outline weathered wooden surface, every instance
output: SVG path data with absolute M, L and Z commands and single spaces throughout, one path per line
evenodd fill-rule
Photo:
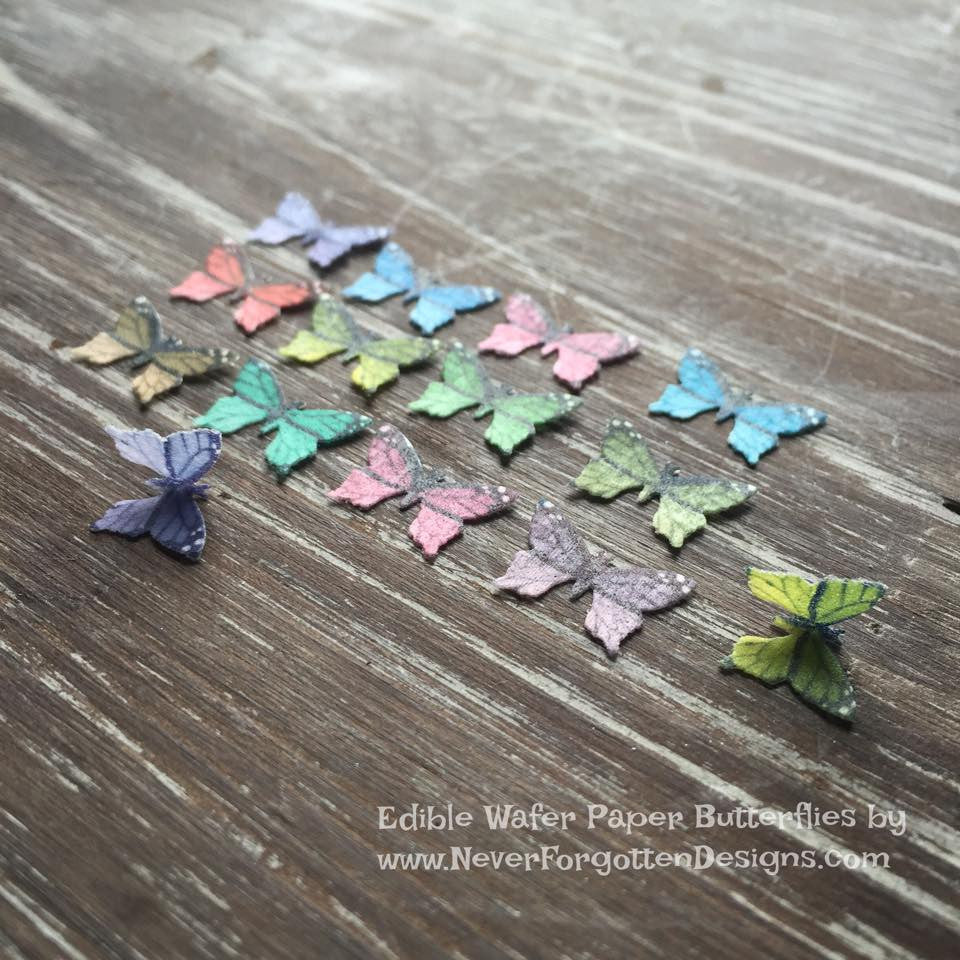
M 958 518 L 940 499 L 960 494 L 958 12 L 949 2 L 655 3 L 277 3 L 65 2 L 8 4 L 0 36 L 2 271 L 0 702 L 0 955 L 11 958 L 296 958 L 956 957 L 958 937 Z M 206 514 L 211 538 L 200 566 L 174 563 L 148 543 L 92 536 L 85 527 L 109 502 L 140 490 L 144 472 L 119 461 L 101 427 L 113 423 L 178 430 L 225 391 L 225 381 L 192 385 L 141 413 L 123 372 L 72 365 L 63 346 L 84 341 L 137 292 L 155 299 L 174 333 L 211 338 L 265 359 L 305 321 L 291 316 L 244 343 L 222 306 L 167 305 L 165 294 L 222 234 L 237 236 L 292 186 L 305 190 L 337 219 L 389 220 L 417 258 L 449 277 L 541 294 L 563 319 L 638 333 L 643 356 L 604 373 L 570 428 L 543 435 L 504 471 L 468 416 L 428 423 L 403 412 L 435 372 L 412 373 L 369 405 L 377 420 L 400 424 L 428 459 L 519 488 L 524 500 L 511 517 L 473 529 L 430 567 L 406 541 L 404 518 L 387 504 L 367 516 L 343 511 L 322 495 L 365 451 L 360 441 L 323 455 L 280 487 L 267 475 L 254 431 L 228 439 Z M 826 430 L 785 444 L 752 475 L 761 488 L 751 508 L 713 526 L 676 556 L 650 530 L 650 507 L 569 502 L 567 512 L 618 560 L 678 567 L 700 583 L 688 605 L 650 619 L 614 664 L 580 630 L 586 606 L 557 594 L 531 605 L 486 591 L 524 540 L 529 511 L 540 495 L 560 500 L 612 414 L 637 419 L 660 455 L 737 478 L 750 475 L 708 416 L 680 426 L 644 414 L 688 345 L 698 344 L 767 398 L 812 399 L 831 415 Z M 773 611 L 748 596 L 741 572 L 748 563 L 882 579 L 892 590 L 876 612 L 851 626 L 846 649 L 861 708 L 852 730 L 824 721 L 789 694 L 716 669 L 739 631 L 763 632 Z M 417 801 L 477 808 L 499 800 L 582 811 L 583 803 L 691 812 L 693 805 L 855 808 L 855 828 L 596 831 L 380 833 L 376 806 Z M 553 842 L 568 852 L 635 848 L 888 851 L 889 870 L 669 869 L 626 874 L 378 871 L 377 851 L 444 851 L 451 843 L 525 852 Z M 283 369 L 283 384 L 302 398 L 359 406 L 344 368 Z M 509 383 L 548 386 L 550 365 L 534 356 L 490 364 Z M 900 838 L 865 828 L 867 804 L 907 811 Z M 498 308 L 459 321 L 442 338 L 476 343 L 500 316 Z M 381 330 L 406 326 L 400 304 L 363 312 Z M 305 271 L 293 249 L 257 258 L 287 270 Z M 371 262 L 362 255 L 330 275 L 345 284 Z

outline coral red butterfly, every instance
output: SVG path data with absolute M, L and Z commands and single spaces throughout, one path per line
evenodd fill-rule
M 204 269 L 192 272 L 177 286 L 170 290 L 170 297 L 187 299 L 196 302 L 204 302 L 229 294 L 232 301 L 241 301 L 232 314 L 237 324 L 247 335 L 252 334 L 279 315 L 282 309 L 304 305 L 314 298 L 314 288 L 306 282 L 296 282 L 258 285 L 238 246 L 228 242 L 212 247 L 205 260 Z

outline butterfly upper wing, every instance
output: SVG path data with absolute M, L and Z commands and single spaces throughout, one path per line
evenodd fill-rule
M 247 334 L 253 334 L 264 325 L 277 317 L 283 309 L 300 306 L 310 301 L 314 294 L 312 288 L 306 283 L 297 282 L 293 283 L 272 284 L 253 287 L 234 311 L 233 315 L 236 323 Z
M 611 332 L 569 334 L 545 345 L 541 351 L 544 356 L 556 351 L 557 357 L 553 369 L 554 376 L 579 391 L 585 381 L 596 375 L 601 364 L 615 361 L 636 353 L 639 347 L 639 340 L 631 336 L 626 336 Z
M 777 446 L 779 436 L 795 435 L 823 425 L 828 417 L 825 413 L 810 406 L 795 404 L 778 405 L 752 405 L 737 408 L 735 412 L 735 424 L 728 437 L 728 443 L 745 457 L 748 463 L 755 465 L 762 456 Z
M 500 297 L 499 291 L 490 287 L 468 286 L 431 286 L 420 291 L 419 300 L 409 315 L 411 323 L 425 334 L 429 335 L 453 320 L 456 313 L 470 311 L 496 302 Z
M 280 202 L 274 215 L 263 220 L 247 237 L 247 242 L 258 242 L 270 245 L 281 244 L 293 238 L 312 234 L 322 229 L 324 224 L 314 207 L 306 197 L 296 192 L 288 192 Z
M 435 354 L 439 346 L 435 341 L 411 337 L 404 337 L 371 341 L 363 345 L 358 355 L 359 363 L 354 369 L 351 378 L 356 386 L 368 393 L 374 393 L 381 387 L 398 377 L 400 370 L 426 362 Z
M 140 295 L 121 311 L 112 332 L 98 334 L 90 340 L 71 351 L 72 359 L 83 360 L 96 365 L 110 364 L 120 359 L 148 351 L 162 340 L 162 331 L 159 316 L 150 301 Z
M 148 498 L 125 500 L 114 503 L 104 514 L 90 525 L 91 532 L 111 532 L 134 538 L 144 534 L 149 528 L 152 517 L 163 495 Z
M 464 521 L 472 521 L 491 517 L 507 509 L 515 500 L 518 494 L 501 486 L 482 485 L 464 486 L 451 483 L 431 488 L 423 493 L 420 499 L 421 507 L 409 530 L 409 535 L 422 548 L 424 555 L 430 558 L 434 557 L 442 547 L 461 533 Z
M 852 579 L 826 578 L 817 583 L 808 609 L 807 618 L 812 625 L 831 625 L 856 616 L 872 608 L 884 595 L 886 588 L 882 583 Z
M 674 384 L 668 385 L 659 399 L 648 407 L 650 413 L 662 413 L 677 419 L 688 419 L 706 411 L 720 408 L 730 396 L 730 390 L 725 378 L 713 362 L 698 349 L 689 349 L 681 360 L 678 369 L 679 386 Z
M 388 227 L 366 226 L 331 226 L 327 225 L 308 250 L 308 258 L 321 267 L 327 267 L 340 257 L 349 252 L 352 248 L 365 246 L 384 241 L 392 232 Z
M 659 506 L 653 518 L 653 525 L 657 532 L 666 538 L 675 549 L 681 547 L 687 537 L 707 525 L 707 515 L 724 511 L 744 502 L 757 490 L 755 486 L 708 476 L 674 477 L 661 492 Z
M 601 448 L 600 456 L 590 461 L 573 482 L 577 488 L 593 496 L 610 499 L 630 489 L 654 487 L 659 479 L 659 470 L 646 443 L 627 421 L 613 420 L 609 423 Z
M 150 520 L 148 531 L 153 540 L 165 548 L 187 559 L 198 560 L 205 544 L 206 533 L 204 519 L 199 507 L 193 496 L 188 491 L 170 490 L 160 497 L 159 502 Z
M 218 431 L 209 429 L 197 429 L 172 433 L 163 439 L 164 454 L 167 476 L 183 484 L 194 483 L 210 470 L 219 457 L 221 450 L 221 436 Z
M 565 394 L 518 394 L 496 396 L 491 402 L 493 417 L 485 435 L 487 441 L 506 455 L 511 454 L 517 446 L 533 435 L 538 427 L 555 421 L 568 414 L 582 403 L 579 399 Z
M 196 302 L 204 302 L 242 288 L 245 282 L 243 267 L 235 247 L 229 244 L 213 246 L 208 253 L 203 271 L 194 271 L 177 286 L 171 289 L 169 295 L 173 298 L 187 299 Z
M 686 598 L 696 585 L 692 579 L 668 571 L 634 567 L 605 569 L 594 577 L 592 582 L 593 594 L 592 604 L 585 621 L 586 629 L 601 641 L 609 655 L 615 656 L 623 640 L 642 626 L 643 612 L 659 610 L 673 605 Z
M 409 440 L 396 428 L 390 425 L 383 425 L 378 431 L 371 443 L 368 453 L 368 468 L 353 470 L 339 487 L 328 492 L 327 496 L 337 501 L 349 503 L 366 510 L 385 499 L 409 492 L 422 470 L 421 461 Z
M 492 391 L 491 382 L 476 354 L 457 344 L 447 353 L 442 370 L 442 382 L 431 383 L 420 397 L 407 407 L 412 412 L 421 412 L 434 417 L 448 417 L 466 408 L 480 404 Z
M 747 571 L 748 588 L 757 598 L 776 604 L 794 616 L 806 619 L 818 584 L 796 575 L 763 570 L 751 567 Z
M 416 289 L 417 284 L 413 261 L 409 254 L 396 243 L 392 242 L 385 245 L 378 255 L 375 263 L 374 272 L 365 273 L 350 286 L 341 292 L 344 297 L 363 300 L 369 302 L 377 302 L 400 293 L 407 293 Z
M 153 430 L 123 430 L 117 427 L 109 426 L 104 430 L 114 441 L 117 450 L 122 457 L 130 462 L 149 467 L 159 477 L 167 477 L 169 473 L 163 438 Z

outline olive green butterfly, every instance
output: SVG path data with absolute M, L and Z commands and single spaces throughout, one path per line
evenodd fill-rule
M 852 720 L 856 709 L 854 690 L 835 652 L 840 647 L 842 631 L 834 625 L 870 610 L 882 597 L 887 589 L 881 583 L 851 579 L 828 578 L 813 581 L 794 575 L 748 568 L 748 585 L 753 595 L 784 608 L 790 616 L 777 616 L 773 622 L 785 635 L 774 637 L 743 636 L 736 643 L 730 655 L 721 661 L 721 670 L 741 670 L 771 686 L 787 682 L 799 697 L 824 712 L 845 720 Z

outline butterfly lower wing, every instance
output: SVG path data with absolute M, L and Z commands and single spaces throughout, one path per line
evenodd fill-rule
M 541 350 L 544 356 L 556 351 L 557 357 L 553 369 L 554 376 L 577 390 L 599 371 L 600 365 L 622 359 L 636 352 L 640 343 L 637 339 L 610 332 L 569 334 L 548 344 Z
M 138 400 L 142 405 L 146 405 L 157 397 L 174 389 L 182 383 L 182 377 L 171 373 L 156 364 L 151 362 L 142 368 L 131 380 L 131 387 Z
M 161 340 L 162 334 L 159 317 L 153 305 L 144 297 L 137 297 L 121 311 L 112 333 L 101 332 L 84 344 L 71 351 L 72 359 L 81 360 L 97 365 L 103 365 L 147 351 Z
M 193 496 L 188 491 L 172 490 L 163 495 L 150 521 L 149 532 L 153 540 L 166 549 L 186 559 L 195 560 L 199 559 L 205 544 L 206 533 L 204 519 L 199 507 Z
M 292 469 L 315 455 L 319 445 L 331 445 L 353 436 L 365 428 L 371 421 L 370 417 L 346 411 L 319 410 L 287 410 L 279 421 L 276 434 L 266 449 L 265 456 L 268 463 L 281 478 L 287 476 Z
M 507 509 L 516 499 L 517 493 L 506 488 L 487 485 L 461 486 L 450 484 L 428 489 L 420 498 L 421 507 L 409 530 L 409 534 L 429 559 L 436 556 L 440 549 L 461 533 L 464 521 L 473 521 L 491 517 Z
M 183 483 L 194 483 L 210 470 L 219 457 L 221 450 L 221 436 L 218 431 L 209 429 L 196 429 L 172 433 L 163 440 L 167 476 Z
M 361 247 L 381 242 L 389 236 L 391 230 L 385 227 L 365 226 L 329 226 L 324 229 L 322 233 L 308 250 L 308 258 L 322 268 L 328 267 L 335 261 L 355 247 Z
M 748 586 L 752 593 L 759 599 L 776 604 L 792 615 L 803 618 L 807 617 L 817 584 L 796 575 L 763 570 L 758 568 L 748 568 L 747 573 Z
M 883 596 L 886 590 L 882 583 L 852 579 L 826 578 L 816 585 L 807 616 L 810 623 L 820 625 L 831 625 L 861 614 L 872 608 Z
M 826 423 L 826 414 L 812 407 L 798 404 L 780 405 L 755 405 L 736 408 L 735 422 L 728 439 L 729 445 L 739 452 L 752 465 L 756 465 L 760 458 L 778 445 L 780 436 L 791 436 L 811 430 Z
M 627 421 L 613 420 L 608 425 L 606 434 L 602 443 L 600 456 L 590 461 L 573 482 L 577 488 L 591 495 L 605 499 L 611 499 L 630 489 L 654 487 L 659 477 L 659 470 L 646 443 Z
M 661 492 L 659 507 L 653 518 L 653 524 L 657 532 L 666 538 L 675 549 L 681 547 L 686 538 L 707 524 L 707 516 L 729 509 L 746 501 L 757 490 L 754 486 L 712 477 L 674 477 Z
M 580 404 L 580 400 L 565 394 L 513 394 L 495 398 L 492 403 L 493 417 L 485 435 L 487 441 L 506 455 L 511 455 L 518 445 L 534 435 L 538 427 L 551 423 L 567 415 Z
M 331 356 L 344 351 L 346 346 L 337 342 L 325 339 L 310 331 L 300 330 L 289 343 L 277 349 L 279 356 L 309 364 L 317 363 Z
M 112 532 L 131 538 L 135 538 L 147 532 L 156 509 L 164 495 L 147 498 L 118 501 L 108 508 L 104 514 L 90 525 L 91 532 Z

